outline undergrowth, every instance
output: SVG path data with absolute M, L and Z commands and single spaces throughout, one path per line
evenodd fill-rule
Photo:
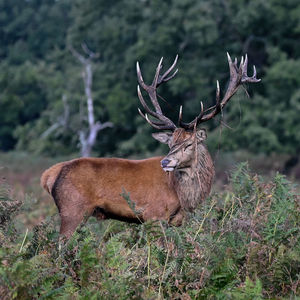
M 269 298 L 286 299 L 300 297 L 300 201 L 293 186 L 284 176 L 277 174 L 272 181 L 266 183 L 260 177 L 250 173 L 246 164 L 240 164 L 232 174 L 230 184 L 225 192 L 213 195 L 194 212 L 181 227 L 172 227 L 163 222 L 145 223 L 141 225 L 124 223 L 111 220 L 95 225 L 95 220 L 91 220 L 85 225 L 80 226 L 68 243 L 61 245 L 58 241 L 57 224 L 50 218 L 29 232 L 20 234 L 14 225 L 17 220 L 18 211 L 22 210 L 22 203 L 10 199 L 7 187 L 2 186 L 0 190 L 0 299 L 265 299 Z

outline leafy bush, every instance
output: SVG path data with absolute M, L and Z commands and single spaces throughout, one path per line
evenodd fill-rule
M 182 227 L 172 227 L 163 222 L 150 222 L 140 225 L 123 223 L 111 220 L 103 222 L 95 226 L 95 219 L 91 219 L 87 225 L 81 226 L 67 243 L 60 243 L 54 222 L 51 218 L 33 229 L 28 235 L 15 232 L 16 236 L 12 239 L 12 231 L 6 230 L 9 226 L 13 227 L 15 209 L 2 210 L 8 200 L 1 197 L 1 218 L 5 215 L 6 225 L 1 228 L 1 235 L 5 240 L 0 251 L 0 299 L 7 299 L 182 299 L 259 299 L 279 297 L 286 298 L 300 296 L 300 198 L 296 195 L 294 186 L 282 175 L 276 174 L 272 181 L 266 183 L 260 177 L 249 172 L 247 164 L 240 164 L 232 174 L 230 187 L 222 193 L 213 195 L 191 215 Z
M 0 187 L 0 246 L 1 246 L 8 241 L 14 240 L 13 239 L 14 235 L 15 237 L 16 230 L 11 221 L 12 221 L 12 217 L 17 213 L 22 205 L 21 201 L 11 199 L 10 195 L 10 191 L 8 186 L 4 184 L 3 183 Z

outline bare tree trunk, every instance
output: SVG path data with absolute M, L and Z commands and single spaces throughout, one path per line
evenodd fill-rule
M 81 129 L 78 133 L 79 135 L 79 139 L 81 147 L 81 156 L 86 157 L 90 156 L 93 147 L 96 141 L 97 136 L 98 132 L 108 127 L 113 127 L 113 123 L 109 122 L 102 123 L 99 121 L 95 122 L 93 101 L 92 92 L 92 82 L 93 78 L 92 65 L 92 59 L 96 58 L 98 55 L 92 52 L 88 49 L 86 45 L 82 45 L 83 49 L 89 57 L 86 58 L 80 54 L 72 47 L 70 47 L 70 50 L 74 56 L 78 59 L 83 66 L 83 70 L 82 75 L 84 84 L 86 100 L 87 100 L 87 112 L 88 122 L 89 126 L 87 131 Z

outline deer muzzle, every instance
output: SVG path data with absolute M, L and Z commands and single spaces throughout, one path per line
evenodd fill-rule
M 169 172 L 174 171 L 174 170 L 176 166 L 176 164 L 174 165 L 172 165 L 172 160 L 166 159 L 166 158 L 161 161 L 161 165 L 164 171 Z

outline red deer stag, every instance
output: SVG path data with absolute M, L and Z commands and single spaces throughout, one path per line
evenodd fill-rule
M 141 222 L 149 220 L 165 220 L 176 225 L 180 225 L 184 216 L 184 211 L 191 211 L 209 195 L 214 175 L 214 166 L 210 155 L 205 145 L 206 133 L 204 129 L 196 129 L 199 124 L 211 119 L 220 112 L 242 83 L 260 82 L 256 77 L 255 66 L 253 77 L 247 77 L 247 68 L 248 60 L 246 54 L 245 61 L 242 57 L 239 67 L 236 58 L 233 63 L 228 54 L 228 60 L 230 71 L 230 79 L 227 91 L 221 100 L 219 84 L 217 81 L 216 104 L 208 109 L 204 110 L 202 102 L 200 114 L 190 123 L 182 122 L 182 106 L 179 111 L 179 128 L 167 117 L 163 113 L 157 99 L 157 89 L 159 85 L 172 79 L 176 75 L 177 70 L 171 75 L 177 61 L 177 57 L 172 65 L 164 74 L 160 74 L 163 58 L 158 64 L 152 85 L 145 85 L 139 66 L 137 62 L 138 88 L 138 97 L 146 112 L 145 114 L 139 109 L 140 115 L 154 128 L 165 132 L 154 133 L 153 137 L 159 141 L 168 144 L 170 151 L 165 157 L 157 157 L 141 160 L 131 160 L 116 158 L 81 158 L 56 164 L 44 172 L 41 178 L 41 184 L 53 198 L 58 208 L 61 219 L 60 235 L 70 237 L 78 225 L 84 220 L 85 216 L 93 215 L 100 219 L 112 218 L 127 221 Z M 143 97 L 139 85 L 147 92 L 155 110 L 150 109 Z M 131 208 L 121 191 L 126 191 L 135 207 Z

